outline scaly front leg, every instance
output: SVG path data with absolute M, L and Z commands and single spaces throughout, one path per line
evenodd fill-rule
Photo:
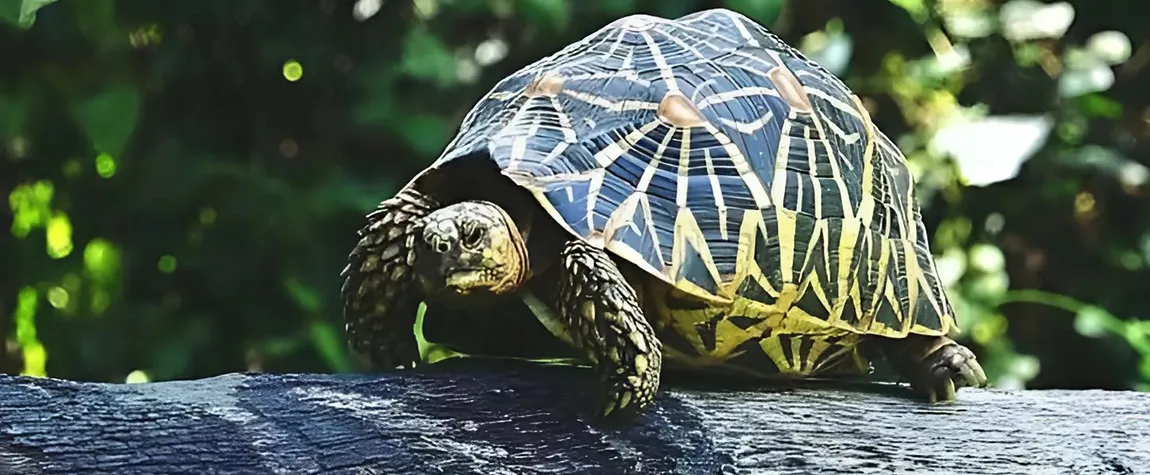
M 622 419 L 643 410 L 651 404 L 659 387 L 662 358 L 662 348 L 642 310 L 635 291 L 627 282 L 607 253 L 580 240 L 571 240 L 561 253 L 562 270 L 559 284 L 557 308 L 561 320 L 574 343 L 586 351 L 596 361 L 603 385 L 598 415 L 606 419 Z
M 375 369 L 393 369 L 397 367 L 412 367 L 420 361 L 413 327 L 421 298 L 412 270 L 415 258 L 414 245 L 419 229 L 419 220 L 433 211 L 437 205 L 433 199 L 411 188 L 404 188 L 394 197 L 384 201 L 367 218 L 369 223 L 359 231 L 360 240 L 349 255 L 349 263 L 342 273 L 344 281 L 341 291 L 344 304 L 345 331 L 348 344 L 354 352 L 367 356 Z

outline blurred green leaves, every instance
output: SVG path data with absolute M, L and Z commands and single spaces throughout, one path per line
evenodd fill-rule
M 409 30 L 403 45 L 403 57 L 400 67 L 403 72 L 415 78 L 429 81 L 441 87 L 446 87 L 456 83 L 455 73 L 456 69 L 454 57 L 441 40 L 432 34 L 424 28 L 416 26 Z
M 787 2 L 784 0 L 725 0 L 724 3 L 726 8 L 739 12 L 764 25 L 772 25 L 779 17 L 783 9 Z
M 76 119 L 97 153 L 106 154 L 113 158 L 121 156 L 138 120 L 141 99 L 139 91 L 133 85 L 115 84 L 107 87 L 88 98 L 78 102 L 75 106 Z
M 672 17 L 722 4 L 771 27 L 787 11 L 777 33 L 843 78 L 910 161 L 940 274 L 954 302 L 964 342 L 973 346 L 997 385 L 1011 387 L 1081 381 L 1084 367 L 1110 369 L 1103 382 L 1126 381 L 1120 351 L 1062 356 L 1066 349 L 1113 338 L 1142 356 L 1142 379 L 1150 382 L 1150 346 L 1144 321 L 1124 317 L 1150 304 L 1133 283 L 1146 282 L 1150 252 L 1146 183 L 1150 177 L 1139 128 L 1148 104 L 1136 93 L 1144 47 L 1129 40 L 1149 33 L 1095 7 L 1029 1 L 893 0 L 864 9 L 784 0 L 667 1 L 477 0 L 382 2 L 357 16 L 335 2 L 283 3 L 175 0 L 151 3 L 104 0 L 64 2 L 0 0 L 0 23 L 24 44 L 13 56 L 16 74 L 0 93 L 0 154 L 12 218 L 13 274 L 0 301 L 14 303 L 15 336 L 29 374 L 134 382 L 242 370 L 351 370 L 339 323 L 339 273 L 365 212 L 441 153 L 464 113 L 503 75 L 619 17 L 639 11 Z M 1066 310 L 1035 323 L 1008 301 Z M 450 349 L 421 340 L 421 350 L 429 360 L 450 357 Z M 914 19 L 875 25 L 890 13 Z M 1074 296 L 1028 292 L 1057 287 Z
M 30 28 L 35 21 L 37 11 L 43 7 L 56 1 L 57 0 L 0 0 L 0 18 L 8 22 L 21 28 Z

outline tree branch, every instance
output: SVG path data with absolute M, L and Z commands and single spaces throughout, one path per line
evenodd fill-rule
M 908 399 L 904 387 L 872 386 L 865 391 L 812 385 L 771 391 L 668 389 L 661 394 L 654 410 L 628 428 L 597 429 L 582 416 L 590 397 L 590 372 L 576 368 L 524 366 L 482 371 L 441 363 L 420 371 L 374 375 L 234 374 L 200 380 L 129 385 L 0 376 L 0 474 L 50 474 L 473 474 L 600 473 L 606 474 L 887 473 L 906 470 L 933 473 L 1003 474 L 1034 473 L 1146 473 L 1150 468 L 1150 394 L 1132 392 L 963 390 L 953 405 L 928 405 Z

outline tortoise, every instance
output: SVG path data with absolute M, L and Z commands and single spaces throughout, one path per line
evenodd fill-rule
M 420 301 L 446 301 L 459 308 L 479 308 L 507 298 L 522 298 L 552 334 L 586 354 L 602 380 L 597 408 L 602 418 L 627 417 L 651 406 L 663 368 L 767 378 L 799 378 L 869 374 L 873 358 L 885 357 L 918 395 L 930 401 L 954 401 L 956 388 L 986 386 L 987 378 L 973 353 L 947 336 L 957 329 L 955 313 L 937 274 L 905 156 L 874 124 L 859 98 L 839 79 L 748 17 L 725 9 L 710 9 L 672 20 L 648 15 L 626 16 L 501 80 L 464 118 L 458 133 L 438 159 L 370 213 L 342 274 L 346 337 L 351 349 L 382 369 L 415 366 L 419 359 L 412 327 Z

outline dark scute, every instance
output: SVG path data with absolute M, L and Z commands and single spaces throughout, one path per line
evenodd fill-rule
M 775 334 L 780 344 L 785 361 L 790 362 L 794 362 L 794 355 L 791 341 L 792 341 L 793 336 L 789 334 Z
M 746 330 L 766 320 L 765 317 L 734 316 L 732 316 L 727 319 L 733 324 L 742 330 Z
M 717 325 L 726 315 L 721 314 L 713 317 L 707 321 L 695 325 L 695 329 L 699 336 L 702 343 L 707 351 L 713 351 L 716 347 L 716 335 Z
M 714 295 L 719 293 L 719 284 L 713 277 L 707 267 L 705 260 L 697 248 L 689 241 L 685 241 L 685 252 L 683 255 L 683 261 L 680 268 L 681 276 L 691 283 L 696 285 Z
M 813 289 L 808 287 L 794 304 L 798 308 L 804 311 L 814 317 L 825 321 L 829 319 L 830 315 L 829 309 L 821 302 Z
M 810 360 L 810 353 L 814 343 L 814 338 L 810 336 L 805 336 L 801 338 L 799 349 L 799 359 L 803 369 L 805 370 L 809 368 L 812 362 Z
M 779 372 L 778 366 L 762 349 L 761 344 L 759 339 L 753 339 L 740 344 L 732 352 L 733 356 L 729 359 L 728 363 L 735 366 L 751 370 L 765 375 L 776 374 Z
M 859 324 L 859 316 L 855 307 L 856 303 L 853 297 L 848 297 L 842 309 L 842 312 L 840 316 L 840 320 L 853 327 L 857 327 Z
M 749 277 L 742 282 L 736 292 L 736 294 L 747 299 L 769 305 L 773 304 L 778 300 L 764 289 L 757 279 Z

